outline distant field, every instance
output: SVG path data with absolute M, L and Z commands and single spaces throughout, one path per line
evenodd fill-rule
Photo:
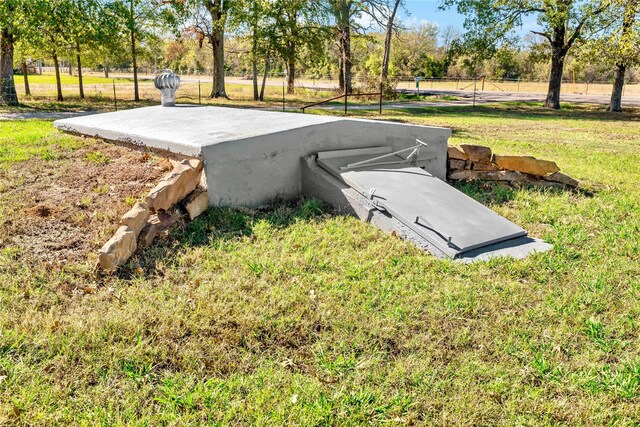
M 495 106 L 415 109 L 385 112 L 385 120 L 452 127 L 452 143 L 486 144 L 498 153 L 528 154 L 556 161 L 562 170 L 583 181 L 588 193 L 492 184 L 461 184 L 460 189 L 555 246 L 553 251 L 517 261 L 504 259 L 466 265 L 437 259 L 354 218 L 341 216 L 312 199 L 280 203 L 263 210 L 213 208 L 154 247 L 140 251 L 116 277 L 102 277 L 94 271 L 97 248 L 114 229 L 115 220 L 162 174 L 163 160 L 90 139 L 60 134 L 45 120 L 0 122 L 0 425 L 266 425 L 281 426 L 428 425 L 637 426 L 640 402 L 640 110 L 611 115 L 595 107 L 566 105 L 559 113 L 526 103 Z
M 30 85 L 55 85 L 56 81 L 55 74 L 45 74 L 39 75 L 29 75 L 28 77 Z M 98 75 L 86 74 L 88 75 L 83 75 L 83 84 L 112 84 L 113 78 L 108 79 Z M 61 73 L 61 84 L 66 85 L 77 85 L 79 81 L 77 75 L 71 76 L 66 73 Z M 23 87 L 24 79 L 22 75 L 17 75 L 13 77 L 18 88 Z M 115 79 L 116 83 L 132 83 L 133 79 L 119 77 Z
M 491 81 L 487 80 L 483 85 L 481 80 L 476 82 L 475 86 L 478 91 L 499 92 L 511 92 L 518 93 L 522 92 L 539 93 L 546 93 L 548 89 L 548 82 L 514 81 Z M 596 82 L 592 83 L 580 82 L 564 82 L 562 85 L 562 91 L 566 94 L 599 94 L 610 95 L 612 90 L 612 83 Z M 423 90 L 433 89 L 438 90 L 465 90 L 472 93 L 474 88 L 474 80 L 458 80 L 453 79 L 443 80 L 436 79 L 432 80 L 426 79 L 420 83 L 420 89 Z M 624 94 L 628 96 L 640 96 L 640 84 L 625 84 Z M 414 81 L 403 81 L 398 83 L 397 87 L 404 89 L 415 89 L 416 85 Z
M 93 72 L 83 76 L 85 96 L 101 101 L 113 100 L 113 84 L 115 80 L 116 97 L 123 102 L 132 101 L 134 97 L 133 77 L 128 74 L 113 73 L 113 78 L 106 79 L 103 75 Z M 287 103 L 311 103 L 335 96 L 338 82 L 334 80 L 299 78 L 297 82 L 296 95 L 284 95 Z M 24 88 L 22 76 L 15 76 L 17 94 L 26 101 L 33 100 L 54 100 L 56 95 L 55 75 L 50 73 L 42 75 L 29 75 L 32 98 L 24 97 Z M 199 102 L 208 103 L 207 97 L 211 93 L 211 76 L 183 76 L 181 87 L 177 94 L 177 102 Z M 481 81 L 476 82 L 475 89 L 489 92 L 523 92 L 546 93 L 548 82 L 493 82 L 487 80 L 483 86 Z M 563 83 L 562 90 L 563 94 L 609 95 L 613 86 L 608 83 Z M 248 79 L 237 77 L 228 77 L 226 88 L 233 102 L 244 101 L 252 102 L 253 89 Z M 472 93 L 475 82 L 467 80 L 427 80 L 420 82 L 420 90 L 461 90 Z M 153 85 L 152 76 L 140 74 L 139 85 L 139 92 L 142 99 L 148 101 L 159 101 L 160 95 Z M 78 77 L 61 74 L 63 96 L 70 99 L 78 97 Z M 269 77 L 265 95 L 273 101 L 282 100 L 282 77 Z M 640 84 L 626 84 L 623 96 L 640 96 Z M 396 84 L 397 89 L 416 89 L 415 81 L 401 81 Z M 355 84 L 360 92 L 378 91 L 356 80 Z M 349 103 L 359 103 L 360 99 L 352 98 Z

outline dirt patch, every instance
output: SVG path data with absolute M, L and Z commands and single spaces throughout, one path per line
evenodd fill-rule
M 162 157 L 99 141 L 93 141 L 86 146 L 54 160 L 35 158 L 0 169 L 0 248 L 13 248 L 27 262 L 47 262 L 58 264 L 73 260 L 89 259 L 116 229 L 119 219 L 137 199 L 146 194 L 171 167 L 170 161 Z

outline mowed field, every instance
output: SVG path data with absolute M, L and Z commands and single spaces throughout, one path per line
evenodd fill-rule
M 594 107 L 567 105 L 561 112 L 542 110 L 538 105 L 507 104 L 490 106 L 388 111 L 383 119 L 454 128 L 451 143 L 485 144 L 498 153 L 527 154 L 556 161 L 563 171 L 583 181 L 586 192 L 494 184 L 465 184 L 459 188 L 554 246 L 554 251 L 519 260 L 502 259 L 466 265 L 436 258 L 357 219 L 341 216 L 314 200 L 276 201 L 271 208 L 261 210 L 212 208 L 192 223 L 182 225 L 151 248 L 139 251 L 116 276 L 103 276 L 94 269 L 98 248 L 115 228 L 115 221 L 167 170 L 166 160 L 87 138 L 72 137 L 54 130 L 49 120 L 0 121 L 0 424 L 37 425 L 345 425 L 639 425 L 640 416 L 640 110 L 612 115 Z

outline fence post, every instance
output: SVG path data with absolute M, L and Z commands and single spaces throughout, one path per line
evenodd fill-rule
M 347 93 L 345 90 L 344 99 L 344 114 L 347 115 L 347 108 L 348 100 L 347 102 L 348 97 Z
M 285 112 L 285 83 L 283 79 L 282 90 L 282 111 Z
M 116 88 L 115 83 L 115 79 L 113 79 L 113 87 L 114 101 L 115 111 L 117 111 L 118 110 L 117 103 Z
M 472 109 L 475 109 L 476 97 L 476 91 L 477 81 L 478 80 L 474 81 L 474 87 L 473 100 L 473 104 Z
M 381 81 L 380 86 L 379 104 L 379 113 L 380 115 L 382 114 L 382 110 L 383 92 L 383 84 Z
M 198 80 L 198 97 L 199 105 L 201 105 L 201 82 L 202 81 Z

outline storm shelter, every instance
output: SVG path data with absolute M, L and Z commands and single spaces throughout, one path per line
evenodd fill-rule
M 111 141 L 142 146 L 175 155 L 201 158 L 204 163 L 204 181 L 211 206 L 258 206 L 267 204 L 277 198 L 291 198 L 306 194 L 320 199 L 347 213 L 354 214 L 390 232 L 394 231 L 438 256 L 470 260 L 498 256 L 522 257 L 534 251 L 546 251 L 550 246 L 538 240 L 527 237 L 527 232 L 446 183 L 447 142 L 451 133 L 450 129 L 379 121 L 235 108 L 179 105 L 175 107 L 150 107 L 57 120 L 55 126 L 64 131 L 102 138 Z

